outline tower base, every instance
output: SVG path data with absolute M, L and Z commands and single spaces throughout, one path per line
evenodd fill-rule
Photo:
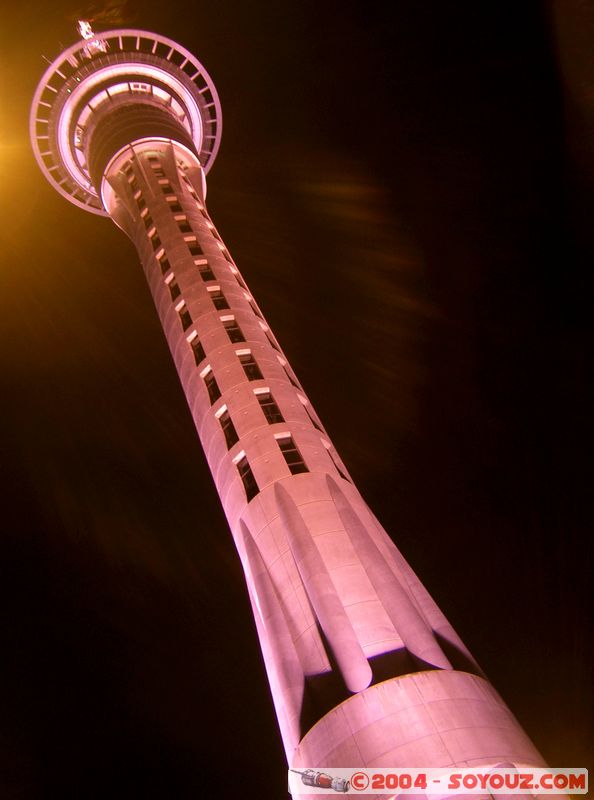
M 496 691 L 484 678 L 464 672 L 445 670 L 431 670 L 398 677 L 375 685 L 349 698 L 324 716 L 304 737 L 296 750 L 291 766 L 298 769 L 311 768 L 406 768 L 492 767 L 503 764 L 542 767 L 547 765 Z M 366 798 L 393 798 L 393 793 L 360 795 Z

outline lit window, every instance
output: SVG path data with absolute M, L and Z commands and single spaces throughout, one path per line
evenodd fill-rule
M 294 379 L 285 365 L 283 365 L 283 368 L 286 375 L 291 384 L 296 388 L 300 388 L 300 387 L 296 380 Z
M 222 396 L 217 382 L 210 366 L 203 375 L 203 379 L 210 399 L 211 405 Z
M 245 454 L 243 454 L 236 463 L 237 469 L 245 490 L 248 502 L 256 496 L 259 492 L 259 488 Z
M 166 274 L 170 269 L 171 268 L 168 260 L 164 252 L 163 251 L 163 255 L 158 259 L 162 273 L 162 274 Z
M 270 424 L 283 423 L 284 419 L 270 391 L 266 391 L 262 392 L 258 392 L 256 396 L 268 423 Z
M 215 280 L 215 276 L 208 262 L 203 264 L 197 264 L 200 274 L 202 278 L 205 282 Z
M 271 336 L 267 333 L 266 332 L 266 337 L 268 341 L 273 348 L 279 352 L 281 352 L 279 347 Z
M 263 377 L 260 369 L 252 353 L 250 352 L 238 354 L 239 359 L 243 367 L 245 373 L 249 381 L 262 379 Z
M 172 275 L 172 279 L 169 281 L 167 283 L 170 293 L 172 301 L 174 301 L 180 296 L 181 292 L 179 286 L 175 280 Z
M 350 482 L 348 477 L 345 473 L 341 468 L 339 464 L 337 456 L 328 448 L 328 453 L 332 460 L 337 471 L 342 478 Z
M 237 322 L 234 318 L 232 318 L 227 320 L 223 320 L 223 324 L 226 330 L 230 340 L 233 343 L 241 342 L 246 341 L 242 331 Z
M 197 335 L 189 341 L 194 355 L 196 365 L 198 365 L 205 359 L 206 355 L 202 344 Z
M 184 331 L 188 329 L 192 323 L 192 319 L 189 311 L 184 301 L 183 301 L 176 307 L 176 311 L 177 311 Z
M 240 440 L 227 408 L 223 407 L 222 411 L 217 414 L 227 445 L 228 450 L 229 449 Z
M 253 311 L 258 317 L 262 318 L 262 315 L 259 310 L 252 301 L 251 303 L 250 301 L 250 306 Z
M 208 291 L 214 305 L 217 310 L 223 310 L 229 308 L 229 304 L 220 288 L 218 287 L 212 287 L 212 289 L 209 288 Z
M 288 434 L 276 435 L 277 442 L 291 473 L 296 474 L 309 471 L 299 451 L 294 442 L 293 438 Z
M 323 432 L 323 430 L 314 417 L 312 412 L 308 406 L 307 404 L 303 404 L 306 412 L 310 420 L 315 428 L 320 431 Z
M 156 155 L 149 155 L 148 158 L 150 164 L 154 172 L 157 177 L 161 178 L 165 177 L 162 165 Z

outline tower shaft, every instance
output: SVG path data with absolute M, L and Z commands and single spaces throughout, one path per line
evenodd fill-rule
M 197 157 L 181 144 L 159 138 L 142 140 L 122 149 L 106 168 L 101 193 L 109 213 L 134 241 L 241 560 L 287 757 L 293 766 L 446 766 L 508 762 L 543 764 L 541 758 L 359 494 L 210 218 L 205 205 L 205 180 Z

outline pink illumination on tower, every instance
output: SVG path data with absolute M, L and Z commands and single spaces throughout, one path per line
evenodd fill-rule
M 205 175 L 215 159 L 221 140 L 221 108 L 213 81 L 193 55 L 172 40 L 141 30 L 114 30 L 70 46 L 49 66 L 36 91 L 31 114 L 31 137 L 37 161 L 50 183 L 71 202 L 98 215 L 110 217 L 135 243 L 185 394 L 242 563 L 288 764 L 295 768 L 545 765 L 540 756 L 449 623 L 363 500 L 207 212 Z

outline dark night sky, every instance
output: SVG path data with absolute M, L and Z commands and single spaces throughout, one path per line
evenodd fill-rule
M 588 372 L 591 301 L 586 284 L 592 262 L 594 88 L 592 7 L 582 2 L 392 2 L 384 13 L 377 4 L 302 2 L 171 3 L 128 5 L 123 24 L 172 36 L 200 57 L 218 87 L 225 115 L 222 148 L 209 178 L 209 210 L 363 494 L 552 766 L 594 766 L 592 658 L 593 604 Z M 0 580 L 3 624 L 0 680 L 0 797 L 12 799 L 121 796 L 285 798 L 284 760 L 239 565 L 133 246 L 113 224 L 72 207 L 45 183 L 29 150 L 27 108 L 45 63 L 75 39 L 71 3 L 44 5 L 24 0 L 6 13 L 0 45 L 0 122 L 2 487 L 5 495 Z M 254 788 L 240 790 L 249 774 Z

